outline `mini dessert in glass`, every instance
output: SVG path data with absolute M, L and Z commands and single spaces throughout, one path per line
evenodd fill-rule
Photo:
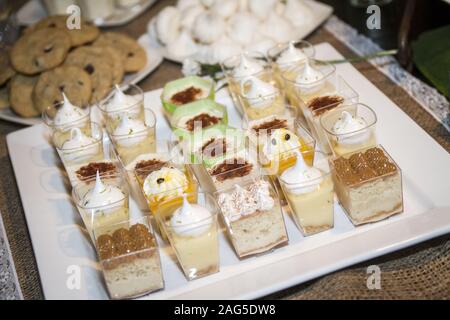
M 95 240 L 97 252 L 105 281 L 110 297 L 114 299 L 122 299 L 133 298 L 147 294 L 155 291 L 164 288 L 164 283 L 158 246 L 157 242 L 148 217 L 143 217 L 138 219 L 134 219 L 124 224 L 122 223 L 112 232 L 95 231 Z
M 142 90 L 138 86 L 129 84 L 122 88 L 117 85 L 115 87 L 108 95 L 105 99 L 101 101 L 97 104 L 102 113 L 106 126 L 106 128 L 109 133 L 113 133 L 119 125 L 122 118 L 126 116 L 131 119 L 138 120 L 145 122 L 144 101 L 144 95 Z
M 251 255 L 266 252 L 276 247 L 288 243 L 288 236 L 286 230 L 279 200 L 276 192 L 267 179 L 259 177 L 254 179 L 248 179 L 243 183 L 236 184 L 233 188 L 227 190 L 223 190 L 216 193 L 216 198 L 231 241 L 237 254 L 240 258 Z
M 47 107 L 42 114 L 43 121 L 50 130 L 51 134 L 55 134 L 55 130 L 59 132 L 62 139 L 68 139 L 70 129 L 75 127 L 82 128 L 88 127 L 90 122 L 90 108 L 87 106 L 74 106 L 69 100 L 66 95 L 62 92 L 63 100 Z M 61 133 L 67 134 L 65 136 Z
M 189 76 L 169 82 L 165 85 L 161 96 L 161 100 L 165 111 L 170 120 L 170 115 L 179 107 L 189 103 L 204 99 L 209 99 L 214 101 L 215 92 L 214 90 L 214 82 L 195 76 Z
M 70 182 L 72 186 L 95 177 L 96 172 L 99 171 L 100 175 L 119 173 L 120 169 L 117 158 L 110 145 L 104 145 L 103 140 L 103 130 L 97 123 L 91 122 L 89 126 L 82 128 L 74 127 L 68 132 L 58 130 L 54 131 L 52 139 L 69 178 Z
M 229 86 L 228 87 L 229 90 L 235 105 L 240 112 L 243 113 L 243 108 L 239 99 L 241 83 L 242 80 L 250 76 L 255 76 L 265 70 L 269 65 L 264 54 L 257 52 L 246 52 L 241 54 L 230 57 L 221 62 L 221 67 L 226 77 Z
M 212 126 L 220 124 L 228 124 L 228 116 L 226 107 L 213 101 L 208 99 L 199 100 L 176 108 L 171 117 L 170 123 L 174 131 L 174 134 L 182 138 L 184 135 L 189 134 L 198 129 L 205 129 Z
M 188 280 L 192 280 L 218 272 L 220 267 L 219 258 L 218 225 L 217 227 L 217 205 L 213 197 L 207 193 L 196 193 L 194 194 L 186 194 L 162 202 L 158 207 L 156 217 L 167 235 L 171 245 L 175 252 L 185 275 Z
M 84 223 L 92 239 L 94 239 L 94 230 L 99 234 L 110 233 L 123 226 L 127 226 L 129 217 L 129 195 L 126 181 L 119 175 L 115 175 L 101 176 L 97 171 L 96 178 L 81 182 L 73 187 L 72 196 Z
M 312 156 L 307 153 L 301 153 L 297 151 L 295 165 L 285 170 L 278 178 L 294 220 L 301 232 L 306 236 L 327 230 L 333 228 L 334 224 L 334 199 L 333 182 L 330 173 L 326 155 L 317 150 L 313 156 L 314 162 L 312 166 L 308 165 L 304 158 Z
M 320 120 L 322 128 L 326 132 L 329 144 L 334 154 L 339 156 L 371 147 L 376 145 L 376 139 L 375 128 L 377 120 L 375 112 L 368 106 L 359 103 L 359 104 L 340 106 L 322 115 Z
M 283 114 L 285 111 L 285 107 L 284 96 L 277 86 L 274 79 L 270 73 L 272 71 L 264 71 L 257 76 L 250 76 L 241 80 L 239 97 L 244 114 L 250 119 L 260 119 L 275 114 Z
M 288 69 L 305 63 L 309 59 L 313 59 L 315 55 L 315 50 L 311 43 L 301 40 L 299 41 L 292 41 L 285 43 L 278 44 L 270 49 L 269 48 L 268 55 L 271 62 L 274 75 L 280 88 L 284 86 L 284 82 L 281 76 L 282 73 Z
M 381 145 L 367 149 L 367 150 L 335 157 L 330 160 L 330 164 L 332 175 L 336 188 L 336 192 L 340 202 L 353 224 L 358 225 L 381 220 L 403 211 L 402 178 L 400 169 Z

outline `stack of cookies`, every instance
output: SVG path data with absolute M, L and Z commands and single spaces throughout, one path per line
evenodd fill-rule
M 15 113 L 22 117 L 32 117 L 39 116 L 45 108 L 62 100 L 63 91 L 71 102 L 80 106 L 86 106 L 94 103 L 105 97 L 114 85 L 122 82 L 125 73 L 137 72 L 144 68 L 147 62 L 147 56 L 145 51 L 135 40 L 124 34 L 109 32 L 102 33 L 98 28 L 88 22 L 82 21 L 79 29 L 68 30 L 66 22 L 68 16 L 50 16 L 25 29 L 22 35 L 9 51 L 0 51 L 0 109 L 10 106 Z

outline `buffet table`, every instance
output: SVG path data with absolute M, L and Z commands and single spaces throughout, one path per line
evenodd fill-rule
M 272 299 L 363 299 L 435 299 L 448 298 L 448 280 L 450 273 L 450 235 L 446 235 L 413 247 L 369 261 L 360 264 L 303 284 L 275 293 L 265 298 Z M 0 227 L 0 269 L 0 290 L 0 297 L 11 298 L 40 299 L 44 298 L 42 291 L 37 267 L 20 198 L 6 145 L 6 134 L 24 128 L 21 125 L 0 121 L 0 171 L 2 177 L 0 187 L 0 209 L 5 231 Z M 438 142 L 443 147 L 450 153 L 450 132 L 440 123 L 400 86 L 395 83 L 371 64 L 367 62 L 360 62 L 353 65 L 360 71 Z M 168 81 L 182 76 L 180 65 L 165 60 L 153 73 L 138 84 L 145 91 L 161 88 Z M 165 6 L 175 1 L 159 1 L 150 9 L 126 26 L 111 29 L 124 32 L 136 38 L 146 32 L 147 22 Z M 321 27 L 306 39 L 314 44 L 329 42 L 345 56 L 354 56 L 354 52 L 330 32 L 330 25 Z M 381 290 L 371 290 L 367 288 L 367 268 L 371 265 L 378 265 L 381 270 Z M 7 237 L 14 264 L 8 261 L 8 248 L 6 240 Z M 14 266 L 20 287 L 15 285 Z M 333 17 L 335 24 L 337 19 Z

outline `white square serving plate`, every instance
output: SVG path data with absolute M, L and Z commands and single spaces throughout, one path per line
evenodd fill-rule
M 221 269 L 219 273 L 189 282 L 184 277 L 169 246 L 159 239 L 165 283 L 165 289 L 148 295 L 142 299 L 223 299 L 256 298 L 300 283 L 339 269 L 450 232 L 450 155 L 412 120 L 350 64 L 339 64 L 336 71 L 360 94 L 360 102 L 370 105 L 378 115 L 377 136 L 379 141 L 402 169 L 403 179 L 404 212 L 381 222 L 355 227 L 349 221 L 339 205 L 335 202 L 335 227 L 331 230 L 305 238 L 300 233 L 290 218 L 286 217 L 289 245 L 264 255 L 239 261 L 222 231 L 220 235 L 220 249 Z M 85 232 L 76 209 L 71 202 L 65 179 L 57 156 L 43 134 L 44 125 L 38 125 L 9 134 L 7 142 L 23 205 L 46 299 L 104 299 L 108 298 L 93 248 Z M 157 136 L 167 138 L 170 133 L 169 127 L 162 115 L 162 108 L 159 98 L 161 90 L 145 93 L 146 104 L 154 110 L 158 117 Z M 240 127 L 241 119 L 226 91 L 220 90 L 216 99 L 228 107 L 230 125 Z M 317 59 L 342 59 L 341 55 L 328 43 L 316 45 Z M 141 214 L 133 200 L 131 210 L 133 215 Z M 79 286 L 74 285 L 74 277 L 79 276 Z

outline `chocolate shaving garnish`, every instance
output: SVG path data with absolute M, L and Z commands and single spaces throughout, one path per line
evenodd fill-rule
M 287 121 L 286 119 L 280 120 L 282 119 L 274 119 L 260 124 L 252 128 L 258 136 L 260 133 L 260 131 L 266 130 L 266 134 L 270 135 L 272 132 L 272 130 L 281 129 L 287 129 L 288 127 Z
M 197 127 L 195 126 L 199 124 L 202 129 L 216 124 L 220 122 L 221 118 L 211 116 L 205 113 L 201 113 L 203 114 L 198 115 L 191 119 L 186 123 L 187 130 L 192 131 Z
M 313 99 L 308 102 L 307 106 L 315 115 L 319 115 L 336 107 L 343 102 L 344 98 L 343 98 L 339 96 L 320 96 L 322 97 L 317 97 Z
M 213 157 L 220 156 L 226 153 L 227 149 L 226 140 L 224 139 L 215 139 L 213 138 L 203 145 L 202 150 L 202 154 L 205 156 L 209 157 Z
M 217 180 L 217 181 L 222 182 L 228 179 L 230 179 L 247 176 L 251 172 L 253 165 L 248 162 L 242 159 L 238 159 L 234 158 L 232 162 L 228 159 L 223 163 L 219 164 L 211 173 Z
M 94 163 L 89 163 L 88 165 L 80 167 L 76 172 L 77 176 L 81 181 L 85 181 L 92 177 L 96 175 L 97 171 L 98 171 L 100 175 L 107 173 L 113 173 L 117 172 L 117 168 L 114 163 L 108 162 L 92 162 Z
M 152 159 L 150 160 L 143 160 L 138 162 L 135 166 L 135 172 L 143 179 L 145 179 L 151 172 L 159 170 L 167 164 L 168 163 L 157 159 Z
M 188 88 L 173 95 L 171 98 L 172 103 L 176 104 L 177 105 L 181 105 L 196 101 L 197 97 L 202 91 L 201 89 L 192 86 Z

